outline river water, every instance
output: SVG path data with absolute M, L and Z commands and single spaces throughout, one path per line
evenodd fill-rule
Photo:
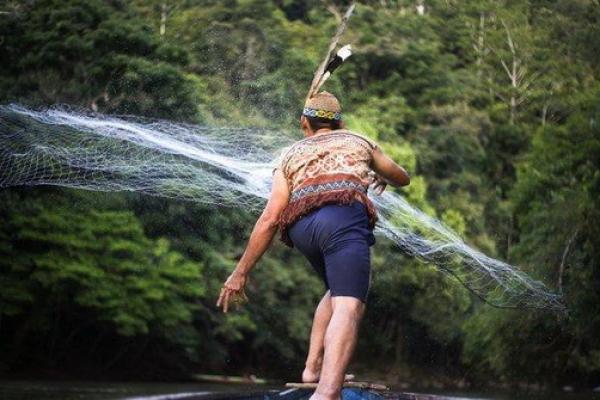
M 219 393 L 221 400 L 228 393 L 245 393 L 265 391 L 272 388 L 264 386 L 249 386 L 232 384 L 226 385 L 197 384 L 189 383 L 138 383 L 90 382 L 59 382 L 37 381 L 0 381 L 0 400 L 74 400 L 79 399 L 102 400 L 143 400 L 208 399 Z M 435 393 L 439 396 L 444 396 L 444 399 L 515 400 L 600 400 L 600 393 L 588 390 L 577 392 L 545 392 L 537 394 L 522 393 L 481 392 L 477 393 L 461 392 L 449 392 Z M 411 393 L 430 393 L 432 391 L 411 389 Z M 434 396 L 431 400 L 438 400 Z

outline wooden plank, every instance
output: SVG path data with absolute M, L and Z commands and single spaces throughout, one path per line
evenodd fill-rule
M 190 377 L 196 380 L 205 382 L 226 383 L 236 383 L 259 384 L 265 384 L 268 382 L 264 379 L 258 378 L 252 375 L 250 376 L 228 376 L 222 375 L 200 374 L 194 374 Z

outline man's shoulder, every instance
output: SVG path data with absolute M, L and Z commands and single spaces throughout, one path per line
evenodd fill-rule
M 346 140 L 348 139 L 355 140 L 368 144 L 372 148 L 376 147 L 377 143 L 372 139 L 365 135 L 357 132 L 346 129 L 339 129 L 333 131 L 330 133 L 322 135 L 306 137 L 297 141 L 288 147 L 288 151 L 299 146 L 306 145 L 310 145 L 317 144 L 324 141 L 337 139 L 342 138 Z
M 376 146 L 377 148 L 377 143 L 372 139 L 365 135 L 364 134 L 349 130 L 345 129 L 342 129 L 342 130 L 335 131 L 341 133 L 339 134 L 344 134 L 366 143 L 373 150 Z
M 377 148 L 378 144 L 372 139 L 362 134 L 345 129 L 339 129 L 327 134 L 307 137 L 296 141 L 282 149 L 278 158 L 281 163 L 285 164 L 291 159 L 302 158 L 314 152 L 315 147 L 324 148 L 330 144 L 339 140 L 350 141 L 354 144 L 361 147 L 370 152 Z

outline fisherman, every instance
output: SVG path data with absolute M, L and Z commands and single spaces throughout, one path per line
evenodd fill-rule
M 247 299 L 244 290 L 248 274 L 270 245 L 278 229 L 284 243 L 299 250 L 307 259 L 325 283 L 326 292 L 316 308 L 310 338 L 309 350 L 302 378 L 303 382 L 319 382 L 311 400 L 339 399 L 346 369 L 350 361 L 357 339 L 358 328 L 364 312 L 371 280 L 370 247 L 376 242 L 372 232 L 377 218 L 375 207 L 366 194 L 369 187 L 380 195 L 388 184 L 399 187 L 410 184 L 409 174 L 383 152 L 376 142 L 362 135 L 344 129 L 339 101 L 329 92 L 321 92 L 307 99 L 300 121 L 305 138 L 295 143 L 283 153 L 274 169 L 272 192 L 264 210 L 255 225 L 241 259 L 221 290 L 217 305 L 227 312 L 231 300 Z

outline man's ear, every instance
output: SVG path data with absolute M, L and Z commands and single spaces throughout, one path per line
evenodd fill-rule
M 301 125 L 301 129 L 307 134 L 311 133 L 311 129 L 308 121 L 305 115 L 301 115 L 300 121 Z

